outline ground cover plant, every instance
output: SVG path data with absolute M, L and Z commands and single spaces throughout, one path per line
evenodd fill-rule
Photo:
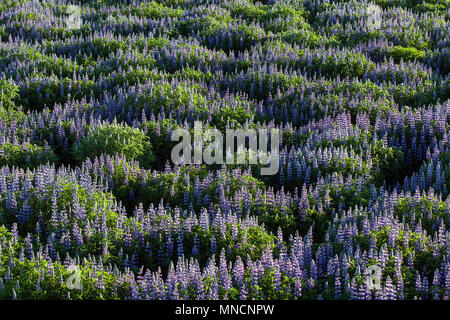
M 448 300 L 450 295 L 450 83 L 450 5 L 448 0 L 258 0 L 44 0 L 2 0 L 0 10 L 0 299 L 267 299 Z M 259 165 L 174 164 L 171 158 L 173 129 L 184 128 L 193 131 L 195 120 L 210 128 L 278 128 L 281 137 L 279 171 L 274 175 L 260 175 Z M 80 9 L 81 26 L 70 26 L 71 4 Z M 379 26 L 370 25 L 370 6 L 380 9 Z M 376 286 L 370 281 L 376 268 Z

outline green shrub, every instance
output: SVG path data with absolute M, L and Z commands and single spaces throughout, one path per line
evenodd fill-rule
M 150 18 L 154 19 L 158 18 L 169 17 L 174 18 L 182 16 L 184 11 L 181 9 L 173 9 L 169 7 L 164 6 L 163 4 L 159 4 L 155 2 L 149 4 L 145 4 L 140 7 L 135 7 L 128 11 L 140 17 Z
M 27 143 L 23 145 L 14 145 L 10 143 L 5 144 L 0 146 L 0 166 L 8 165 L 9 166 L 15 166 L 23 168 L 33 168 L 47 163 L 48 162 L 55 163 L 58 159 L 54 152 L 50 148 L 46 147 L 39 146 L 34 144 Z
M 114 123 L 105 126 L 104 124 L 91 128 L 89 134 L 73 147 L 73 156 L 77 161 L 81 161 L 87 158 L 92 158 L 104 154 L 115 155 L 116 153 L 124 155 L 128 160 L 138 160 L 141 166 L 148 168 L 155 158 L 152 151 L 152 146 L 144 132 L 138 129 Z
M 151 141 L 154 153 L 158 155 L 158 160 L 157 158 L 153 166 L 159 169 L 163 169 L 166 163 L 166 161 L 170 160 L 171 152 L 172 148 L 177 144 L 177 142 L 171 141 L 170 138 L 171 137 L 170 132 L 177 129 L 178 127 L 175 120 L 171 119 L 164 119 L 161 121 L 149 121 L 142 123 L 141 128 L 145 130 Z
M 406 174 L 405 170 L 408 170 L 405 168 L 404 157 L 403 152 L 397 148 L 393 147 L 383 147 L 382 141 L 378 141 L 372 148 L 372 152 L 373 168 L 372 176 L 374 177 L 374 181 L 377 185 L 381 185 L 385 180 L 388 184 L 399 180 Z
M 17 98 L 18 94 L 18 87 L 9 81 L 4 79 L 0 79 L 0 107 L 7 108 L 14 106 L 14 100 Z
M 424 56 L 424 52 L 415 48 L 409 47 L 395 46 L 394 48 L 389 51 L 388 56 L 393 57 L 394 61 L 398 62 L 402 59 L 404 61 L 410 61 L 419 60 L 423 58 Z

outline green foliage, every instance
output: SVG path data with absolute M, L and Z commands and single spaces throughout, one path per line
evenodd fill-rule
M 226 106 L 220 110 L 220 113 L 214 113 L 211 125 L 224 132 L 227 124 L 232 123 L 238 125 L 238 124 L 242 125 L 248 121 L 252 118 L 252 113 L 248 111 L 245 107 L 241 106 L 233 108 Z
M 142 130 L 115 123 L 108 125 L 101 124 L 97 126 L 91 127 L 87 136 L 78 143 L 73 146 L 73 155 L 75 160 L 82 161 L 88 158 L 92 158 L 104 154 L 112 155 L 119 154 L 124 155 L 127 159 L 136 160 L 145 168 L 149 168 L 155 157 L 152 150 L 152 146 L 148 138 Z
M 29 1 L 30 0 L 3 0 L 0 4 L 0 13 L 5 11 L 8 10 L 13 9 Z
M 146 106 L 154 110 L 154 112 L 158 112 L 161 110 L 170 110 L 175 111 L 181 108 L 186 108 L 186 106 L 199 107 L 203 105 L 206 99 L 201 88 L 197 84 L 190 87 L 181 85 L 177 86 L 173 86 L 166 82 L 160 82 L 154 86 L 151 92 L 144 92 L 128 96 L 125 102 L 125 107 L 129 106 L 140 111 Z M 126 115 L 120 115 L 123 117 Z
M 372 152 L 373 169 L 372 176 L 376 185 L 381 185 L 385 181 L 389 184 L 400 180 L 400 178 L 404 177 L 407 169 L 405 167 L 404 156 L 402 151 L 396 148 L 390 147 L 384 147 L 382 141 L 378 141 L 372 148 L 371 152 Z
M 399 62 L 400 60 L 407 61 L 421 60 L 424 56 L 424 52 L 415 48 L 411 47 L 394 46 L 396 47 L 392 48 L 388 53 L 388 57 L 389 56 L 393 58 L 395 62 Z
M 165 279 L 182 250 L 185 259 L 196 259 L 202 271 L 207 262 L 235 264 L 237 260 L 260 259 L 269 247 L 280 265 L 284 255 L 303 250 L 303 278 L 269 267 L 255 279 L 248 262 L 243 279 L 233 278 L 230 291 L 219 285 L 219 298 L 239 299 L 245 282 L 247 299 L 335 299 L 335 274 L 325 256 L 338 257 L 344 299 L 350 299 L 347 279 L 361 285 L 365 278 L 357 271 L 378 262 L 383 252 L 389 256 L 384 266 L 382 285 L 389 275 L 396 285 L 402 275 L 406 300 L 424 294 L 415 290 L 416 272 L 427 276 L 431 293 L 434 270 L 445 267 L 449 206 L 444 200 L 450 188 L 450 156 L 446 149 L 449 114 L 437 104 L 445 104 L 450 94 L 448 75 L 450 63 L 446 40 L 449 0 L 376 0 L 366 3 L 355 1 L 251 0 L 229 1 L 167 0 L 140 1 L 122 0 L 78 0 L 89 12 L 83 19 L 90 22 L 77 31 L 64 28 L 63 19 L 68 18 L 67 5 L 44 3 L 43 7 L 53 12 L 57 23 L 50 25 L 33 23 L 45 17 L 43 12 L 28 12 L 27 0 L 5 0 L 0 2 L 0 13 L 8 22 L 0 27 L 0 68 L 3 72 L 0 81 L 0 166 L 20 167 L 14 174 L 4 167 L 0 203 L 0 239 L 0 299 L 28 299 L 129 299 L 131 282 L 139 280 L 145 270 L 161 273 Z M 184 127 L 193 135 L 192 122 L 202 120 L 205 128 L 258 128 L 262 125 L 281 127 L 283 159 L 278 175 L 260 176 L 261 165 L 227 165 L 169 166 L 172 147 L 177 143 L 170 141 L 171 130 Z M 225 279 L 205 276 L 196 284 L 177 283 L 179 296 L 197 299 L 200 285 L 209 290 Z M 364 28 L 368 3 L 380 5 L 388 27 L 370 31 Z M 81 272 L 83 291 L 69 290 L 64 283 L 71 274 L 66 265 L 73 262 Z M 65 173 L 41 182 L 42 174 L 27 170 L 48 163 L 56 165 L 41 170 L 61 170 Z M 318 281 L 312 278 L 309 256 L 318 264 Z M 123 124 L 98 124 L 97 119 L 114 119 Z M 94 261 L 101 256 L 104 270 Z M 442 285 L 439 298 L 448 295 Z M 302 285 L 301 296 L 292 288 Z M 273 235 L 282 230 L 282 241 Z M 31 234 L 31 247 L 24 240 Z M 436 151 L 441 161 L 437 169 Z M 7 229 L 17 230 L 18 237 Z
M 0 109 L 4 111 L 4 108 L 8 109 L 14 106 L 15 105 L 14 101 L 18 96 L 18 87 L 11 82 L 4 79 L 0 79 Z
M 153 168 L 163 169 L 167 162 L 170 161 L 171 153 L 172 148 L 178 143 L 169 140 L 171 136 L 170 132 L 179 128 L 174 119 L 164 119 L 161 121 L 147 121 L 141 124 L 140 128 L 146 133 L 152 143 L 152 149 L 155 156 L 155 161 L 152 166 Z
M 309 26 L 304 20 L 302 16 L 305 12 L 303 10 L 295 9 L 291 6 L 280 4 L 263 6 L 247 5 L 239 4 L 231 10 L 231 16 L 234 18 L 241 18 L 249 22 L 249 23 L 257 21 L 264 25 L 265 32 L 272 32 L 276 33 L 292 29 L 305 28 Z
M 10 143 L 5 144 L 0 146 L 0 166 L 14 166 L 24 168 L 34 168 L 40 165 L 48 163 L 55 163 L 58 159 L 54 153 L 49 146 L 42 147 L 35 144 L 29 143 L 25 143 L 21 145 L 14 145 Z
M 375 64 L 367 59 L 366 55 L 359 53 L 349 53 L 337 59 L 337 57 L 331 56 L 326 57 L 324 62 L 317 59 L 318 67 L 320 67 L 323 72 L 335 78 L 338 74 L 342 77 L 360 77 L 368 71 L 375 69 Z
M 114 275 L 105 271 L 96 270 L 96 275 L 103 280 L 103 288 L 97 286 L 92 274 L 95 267 L 89 263 L 85 265 L 75 265 L 79 273 L 82 290 L 75 289 L 71 290 L 67 284 L 70 276 L 74 275 L 75 270 L 71 270 L 59 262 L 55 262 L 50 266 L 48 261 L 41 257 L 30 259 L 28 257 L 19 259 L 17 257 L 23 249 L 23 242 L 13 237 L 9 231 L 4 227 L 0 225 L 0 243 L 8 245 L 1 246 L 0 265 L 0 277 L 6 280 L 2 282 L 3 287 L 0 291 L 0 299 L 13 299 L 13 289 L 17 299 L 26 300 L 31 299 L 36 300 L 49 299 L 53 300 L 74 299 L 101 299 L 123 299 L 128 295 L 129 289 L 129 284 L 117 282 L 119 275 Z M 44 272 L 51 268 L 52 272 Z
M 150 18 L 155 19 L 155 18 L 170 17 L 172 18 L 181 17 L 183 13 L 183 9 L 174 9 L 167 7 L 162 4 L 156 2 L 152 2 L 149 4 L 144 4 L 139 7 L 133 7 L 130 11 L 130 13 L 134 14 L 140 17 Z
M 20 98 L 17 102 L 26 110 L 30 109 L 35 110 L 42 110 L 45 106 L 49 106 L 56 103 L 62 104 L 68 101 L 72 97 L 79 100 L 84 96 L 94 93 L 95 85 L 94 81 L 90 80 L 78 80 L 73 82 L 68 77 L 61 80 L 55 77 L 51 77 L 49 78 L 41 74 L 36 74 L 34 78 L 30 80 L 30 85 L 27 87 L 21 87 Z M 72 89 L 69 91 L 69 82 L 71 82 Z

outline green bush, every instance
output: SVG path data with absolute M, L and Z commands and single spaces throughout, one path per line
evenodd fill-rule
M 101 124 L 101 125 L 91 128 L 89 134 L 73 147 L 73 156 L 78 161 L 82 161 L 88 158 L 92 158 L 102 154 L 115 155 L 116 153 L 123 154 L 128 160 L 137 160 L 141 166 L 148 168 L 155 158 L 152 151 L 152 146 L 144 132 L 138 129 L 115 123 L 107 125 Z
M 419 60 L 423 58 L 424 56 L 424 52 L 415 48 L 409 47 L 395 46 L 394 48 L 389 51 L 388 56 L 393 57 L 394 61 L 398 62 L 402 59 L 404 61 L 410 61 Z
M 372 174 L 375 184 L 380 185 L 385 181 L 388 183 L 392 183 L 395 181 L 399 181 L 406 173 L 407 168 L 405 168 L 404 157 L 403 152 L 397 148 L 393 147 L 383 147 L 382 141 L 378 141 L 372 148 L 373 171 Z
M 154 164 L 154 168 L 163 169 L 167 161 L 171 160 L 170 159 L 172 148 L 178 143 L 170 140 L 171 135 L 170 132 L 177 129 L 179 127 L 173 119 L 164 119 L 161 121 L 148 121 L 141 124 L 141 128 L 145 130 L 151 141 L 154 153 L 158 155 L 158 160 L 157 158 Z
M 149 4 L 145 4 L 140 7 L 131 8 L 130 13 L 134 14 L 140 17 L 150 18 L 154 19 L 158 18 L 169 17 L 173 18 L 182 16 L 184 11 L 181 9 L 173 9 L 157 3 L 153 2 Z
M 9 166 L 15 166 L 23 168 L 34 168 L 40 165 L 46 164 L 48 162 L 55 163 L 58 159 L 57 157 L 51 149 L 47 147 L 43 147 L 33 144 L 27 143 L 23 145 L 14 145 L 10 143 L 5 144 L 0 146 L 0 166 L 8 165 Z
M 17 98 L 18 94 L 18 87 L 9 81 L 8 81 L 4 79 L 0 79 L 0 107 L 7 108 L 14 106 L 14 100 Z

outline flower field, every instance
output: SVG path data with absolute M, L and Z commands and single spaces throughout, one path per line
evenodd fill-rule
M 450 2 L 446 0 L 149 0 L 1 0 L 0 13 L 0 299 L 44 299 L 197 300 L 210 299 L 399 300 L 448 300 L 450 296 Z M 279 163 L 276 175 L 261 175 L 261 164 L 175 164 L 171 157 L 174 129 L 194 130 L 194 122 L 201 122 L 206 129 L 279 130 Z

